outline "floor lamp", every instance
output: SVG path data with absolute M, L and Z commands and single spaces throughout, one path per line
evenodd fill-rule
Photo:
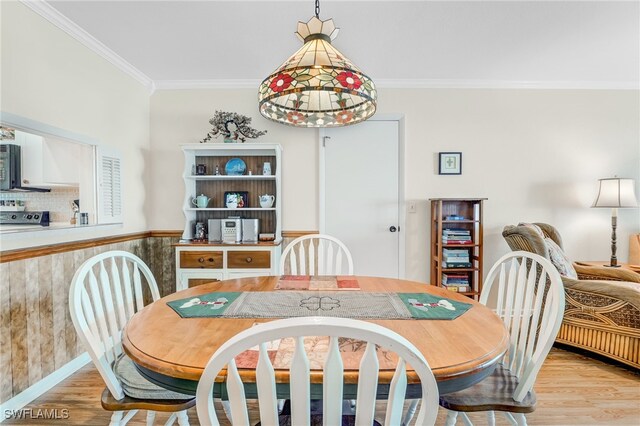
M 611 243 L 611 255 L 610 264 L 604 266 L 615 267 L 619 267 L 616 255 L 616 249 L 617 208 L 629 208 L 638 207 L 638 203 L 635 194 L 635 180 L 627 178 L 614 178 L 599 179 L 599 188 L 597 196 L 592 207 L 601 208 L 612 208 L 612 213 L 611 222 L 612 226 Z

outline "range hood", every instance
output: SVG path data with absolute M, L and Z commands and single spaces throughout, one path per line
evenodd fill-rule
M 21 165 L 21 146 L 14 144 L 1 143 L 0 146 L 0 191 L 15 192 L 51 192 L 49 188 L 30 187 L 22 186 Z

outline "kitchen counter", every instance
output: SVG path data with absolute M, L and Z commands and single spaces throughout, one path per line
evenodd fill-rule
M 50 223 L 50 226 L 30 225 L 0 225 L 0 234 L 11 233 L 27 232 L 40 231 L 45 231 L 51 229 L 61 229 L 78 228 L 82 227 L 85 228 L 89 225 L 72 225 L 69 223 L 60 222 Z
M 29 233 L 38 232 L 42 232 L 60 230 L 82 229 L 108 226 L 114 224 L 101 224 L 79 225 L 73 225 L 67 222 L 52 222 L 49 226 L 31 225 L 0 225 L 0 235 Z

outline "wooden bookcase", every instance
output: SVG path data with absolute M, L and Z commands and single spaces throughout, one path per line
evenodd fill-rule
M 454 275 L 468 278 L 469 291 L 459 292 L 477 300 L 482 289 L 483 267 L 483 202 L 487 198 L 465 199 L 439 198 L 431 200 L 431 284 L 441 287 L 443 286 L 443 274 L 450 276 Z M 445 250 L 456 250 L 460 254 L 462 249 L 467 252 L 470 265 L 454 268 L 446 264 L 446 259 L 443 254 Z M 454 232 L 465 234 L 468 230 L 469 242 L 459 243 L 449 241 L 443 242 L 443 233 L 448 230 L 459 230 Z

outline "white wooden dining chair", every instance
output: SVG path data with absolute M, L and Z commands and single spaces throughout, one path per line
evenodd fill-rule
M 287 246 L 282 254 L 280 265 L 280 273 L 292 275 L 353 275 L 354 271 L 352 255 L 346 245 L 338 239 L 329 235 L 319 234 L 301 236 L 295 239 Z
M 169 391 L 149 382 L 138 373 L 132 361 L 122 352 L 122 332 L 126 323 L 135 313 L 144 307 L 143 286 L 147 287 L 151 297 L 154 301 L 160 298 L 157 284 L 149 268 L 139 257 L 124 251 L 110 251 L 95 256 L 84 262 L 74 275 L 70 288 L 69 305 L 72 321 L 79 336 L 106 385 L 101 400 L 103 408 L 112 412 L 110 426 L 124 425 L 140 410 L 147 410 L 147 425 L 153 424 L 156 411 L 172 413 L 166 425 L 174 424 L 176 418 L 181 426 L 185 426 L 189 424 L 185 409 L 195 406 L 195 397 Z
M 501 411 L 510 423 L 516 425 L 526 425 L 526 414 L 535 410 L 536 397 L 533 388 L 537 375 L 555 339 L 562 322 L 565 305 L 565 296 L 561 278 L 556 268 L 546 259 L 536 254 L 522 251 L 516 251 L 501 257 L 490 270 L 480 297 L 480 303 L 489 306 L 495 306 L 495 312 L 502 320 L 509 333 L 509 343 L 506 355 L 491 375 L 466 390 L 440 396 L 440 405 L 449 410 L 446 425 L 454 425 L 459 413 L 466 425 L 472 424 L 465 412 L 486 411 L 488 424 L 495 424 L 494 411 Z
M 306 317 L 285 319 L 259 324 L 238 334 L 223 344 L 213 355 L 207 364 L 199 382 L 196 394 L 198 418 L 203 426 L 219 425 L 212 397 L 214 382 L 226 365 L 226 387 L 229 397 L 232 425 L 248 425 L 249 420 L 243 384 L 236 365 L 235 357 L 253 347 L 258 346 L 259 354 L 256 370 L 256 384 L 258 395 L 260 420 L 263 425 L 279 425 L 274 368 L 267 352 L 267 342 L 290 337 L 295 339 L 295 347 L 289 370 L 291 409 L 291 424 L 298 426 L 309 425 L 311 420 L 310 407 L 310 364 L 304 346 L 304 336 L 329 336 L 330 343 L 323 369 L 323 425 L 342 425 L 343 385 L 343 364 L 338 345 L 338 337 L 357 339 L 367 343 L 359 368 L 355 424 L 361 426 L 372 426 L 374 419 L 379 368 L 376 345 L 396 353 L 399 359 L 390 387 L 385 420 L 385 425 L 400 425 L 407 383 L 406 364 L 410 365 L 420 379 L 422 392 L 421 403 L 416 425 L 434 425 L 437 414 L 438 390 L 436 380 L 426 360 L 414 345 L 398 334 L 379 325 L 354 319 L 323 317 Z

